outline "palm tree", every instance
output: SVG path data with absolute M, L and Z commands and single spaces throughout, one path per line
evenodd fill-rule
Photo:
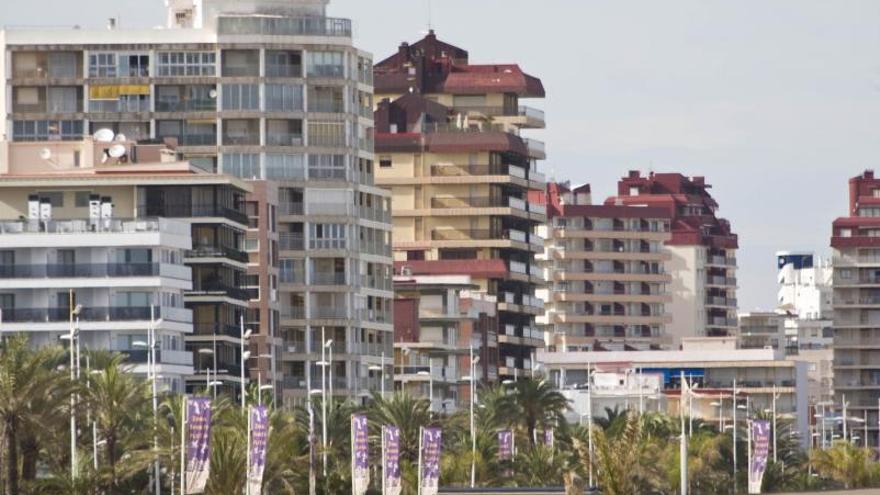
M 565 421 L 564 413 L 569 407 L 568 401 L 552 384 L 545 380 L 525 379 L 515 383 L 513 396 L 515 403 L 516 422 L 522 426 L 528 438 L 529 445 L 535 446 L 535 433 L 538 427 L 546 428 Z
M 811 463 L 821 477 L 827 478 L 836 482 L 846 489 L 868 487 L 877 482 L 880 475 L 877 464 L 871 462 L 872 454 L 871 450 L 857 447 L 848 442 L 841 441 L 835 443 L 831 448 L 823 450 L 814 450 L 812 454 Z
M 63 380 L 60 373 L 51 368 L 51 364 L 58 361 L 62 352 L 59 348 L 45 348 L 37 351 L 31 350 L 25 337 L 12 337 L 7 339 L 0 360 L 0 420 L 2 424 L 4 447 L 5 475 L 4 479 L 6 495 L 18 495 L 20 491 L 20 460 L 21 435 L 26 431 L 34 432 L 39 431 L 45 427 L 43 420 L 48 414 L 52 414 L 65 407 L 63 399 L 69 384 Z

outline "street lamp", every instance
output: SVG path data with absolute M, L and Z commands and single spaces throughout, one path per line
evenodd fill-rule
M 430 363 L 428 371 L 424 371 L 424 370 L 417 372 L 417 376 L 427 376 L 429 380 L 429 412 L 433 412 L 434 407 L 433 380 L 433 375 L 430 368 Z
M 276 406 L 277 397 L 275 377 L 274 353 L 264 354 L 266 353 L 257 355 L 257 359 L 270 359 L 270 368 L 272 377 L 271 384 L 262 385 L 262 379 L 261 370 L 259 371 L 258 380 L 258 390 L 272 390 L 272 408 L 273 410 Z M 260 392 L 259 397 L 260 402 L 262 405 L 261 394 Z
M 474 408 L 476 400 L 475 390 L 476 366 L 479 361 L 480 357 L 474 355 L 473 345 L 469 346 L 470 368 L 470 375 L 466 377 L 462 377 L 462 380 L 469 380 L 470 384 L 470 432 L 472 444 L 471 481 L 471 488 L 475 487 L 476 438 L 475 431 L 475 419 Z
M 383 352 L 382 365 L 373 365 L 369 366 L 368 371 L 376 371 L 380 372 L 380 385 L 381 395 L 384 399 L 385 393 L 385 385 L 384 362 L 384 354 Z
M 82 305 L 78 304 L 74 307 L 72 306 L 73 298 L 73 291 L 69 291 L 69 298 L 71 305 L 71 309 L 69 315 L 69 333 L 68 338 L 70 342 L 70 377 L 71 383 L 74 383 L 78 374 L 78 365 L 75 358 L 75 345 L 78 334 L 78 329 L 79 315 L 82 310 Z M 76 480 L 77 476 L 76 443 L 76 419 L 75 415 L 76 399 L 75 393 L 71 393 L 70 404 L 71 404 L 70 419 L 70 439 L 71 461 L 71 478 Z
M 247 360 L 249 359 L 251 352 L 246 349 L 248 340 L 252 334 L 252 329 L 245 330 L 244 323 L 244 316 L 243 313 L 240 317 L 240 331 L 241 335 L 240 344 L 241 362 L 240 369 L 240 380 L 241 408 L 243 413 L 246 407 L 245 376 L 245 371 Z
M 216 358 L 215 353 L 212 349 L 208 348 L 198 348 L 198 354 L 202 356 L 212 356 L 214 360 L 212 367 L 205 368 L 206 376 L 206 393 L 211 393 L 211 375 L 212 369 L 216 370 Z M 216 371 L 214 373 L 216 377 Z

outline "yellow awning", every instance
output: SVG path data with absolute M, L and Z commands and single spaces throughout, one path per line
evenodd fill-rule
M 120 95 L 150 95 L 150 85 L 95 85 L 89 87 L 90 99 L 95 100 L 114 100 L 118 99 Z

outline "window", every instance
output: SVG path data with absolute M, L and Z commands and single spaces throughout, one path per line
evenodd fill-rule
M 286 154 L 266 154 L 266 179 L 303 179 L 305 176 L 304 163 L 304 159 L 302 155 Z
M 266 111 L 303 111 L 303 89 L 302 85 L 291 85 L 269 84 L 265 86 L 266 94 Z
M 223 155 L 223 172 L 240 178 L 251 179 L 262 179 L 260 167 L 260 155 L 247 153 L 227 153 Z
M 83 134 L 83 122 L 71 120 L 53 121 L 39 120 L 41 121 L 13 121 L 13 141 L 21 141 L 78 140 L 82 138 Z
M 341 122 L 318 122 L 312 121 L 308 123 L 309 140 L 309 144 L 315 146 L 346 146 L 346 137 L 345 124 Z
M 109 77 L 107 78 L 117 77 L 117 58 L 115 53 L 93 53 L 89 55 L 89 77 Z
M 47 111 L 50 113 L 71 113 L 79 111 L 79 106 L 78 88 L 74 87 L 50 87 L 47 92 Z
M 308 66 L 307 75 L 311 77 L 319 77 L 340 78 L 344 77 L 344 62 L 342 52 L 324 51 L 308 52 Z
M 259 249 L 259 239 L 253 238 L 244 238 L 244 250 L 247 252 L 257 252 Z
M 15 307 L 15 294 L 0 294 L 0 309 L 5 310 L 13 310 Z
M 75 207 L 81 208 L 84 207 L 88 207 L 91 194 L 91 191 L 75 191 Z
M 158 62 L 157 66 L 158 76 L 216 76 L 216 53 L 212 52 L 163 52 L 158 54 Z
M 132 248 L 128 249 L 121 249 L 116 251 L 116 257 L 117 263 L 136 263 L 140 264 L 151 263 L 152 259 L 152 252 L 150 249 L 142 248 Z
M 149 77 L 149 55 L 143 54 L 120 54 L 118 57 L 119 66 L 118 71 L 120 77 Z
M 345 224 L 310 224 L 311 233 L 310 246 L 313 249 L 340 249 L 346 247 Z
M 223 110 L 230 111 L 241 111 L 252 110 L 256 111 L 260 109 L 259 104 L 259 86 L 255 84 L 226 84 L 222 86 L 223 97 L 222 100 L 223 106 Z
M 38 192 L 37 195 L 42 199 L 48 199 L 51 204 L 53 208 L 59 208 L 64 206 L 64 193 L 60 191 L 52 191 L 50 192 Z
M 346 174 L 346 157 L 343 155 L 309 155 L 309 178 L 324 179 L 336 178 L 338 179 L 345 178 Z

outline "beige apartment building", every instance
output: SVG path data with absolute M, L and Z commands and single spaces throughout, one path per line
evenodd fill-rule
M 589 184 L 572 189 L 566 185 L 550 183 L 543 199 L 548 211 L 548 224 L 539 228 L 546 239 L 542 259 L 551 282 L 537 293 L 545 300 L 545 312 L 537 321 L 544 329 L 548 351 L 566 352 L 643 350 L 668 348 L 672 342 L 666 330 L 672 319 L 666 308 L 673 299 L 667 288 L 673 278 L 665 268 L 672 256 L 663 244 L 671 239 L 669 213 L 661 208 L 608 205 L 592 205 Z
M 544 205 L 529 202 L 529 191 L 543 191 L 545 178 L 538 172 L 538 161 L 545 158 L 543 143 L 523 137 L 523 131 L 544 127 L 543 112 L 519 105 L 522 99 L 544 97 L 541 81 L 525 73 L 516 65 L 471 65 L 466 51 L 438 40 L 433 31 L 415 45 L 401 44 L 399 52 L 374 66 L 374 84 L 378 104 L 376 112 L 376 183 L 391 190 L 393 219 L 393 251 L 396 268 L 412 275 L 470 275 L 476 290 L 497 298 L 498 326 L 488 330 L 479 346 L 483 376 L 488 380 L 520 376 L 532 370 L 535 349 L 544 343 L 534 318 L 543 312 L 543 301 L 535 297 L 535 289 L 545 282 L 542 271 L 535 261 L 535 254 L 543 251 L 543 240 L 535 235 L 535 227 L 547 221 Z M 396 366 L 411 366 L 406 355 Z

